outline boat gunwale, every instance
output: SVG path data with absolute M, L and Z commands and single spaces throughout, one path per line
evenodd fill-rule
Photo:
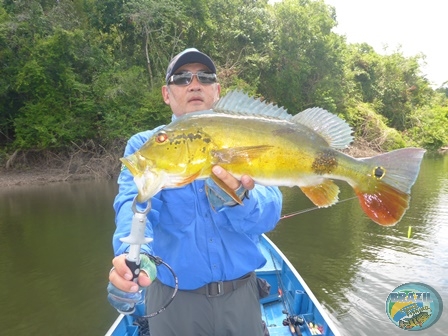
M 285 255 L 270 238 L 268 238 L 266 234 L 262 234 L 262 241 L 264 238 L 266 248 L 271 248 L 277 253 L 280 258 L 286 265 L 296 278 L 298 280 L 304 291 L 306 293 L 316 309 L 321 315 L 327 324 L 329 329 L 332 331 L 335 336 L 341 336 L 341 335 L 335 323 L 330 317 L 330 315 L 326 312 L 321 304 L 317 299 L 305 281 L 286 256 Z

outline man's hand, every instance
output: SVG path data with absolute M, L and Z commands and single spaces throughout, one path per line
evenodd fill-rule
M 230 188 L 234 190 L 238 189 L 241 185 L 242 184 L 244 188 L 248 190 L 252 190 L 254 188 L 255 184 L 254 180 L 249 176 L 244 174 L 241 178 L 241 182 L 233 176 L 220 166 L 217 165 L 212 168 L 212 172 Z
M 113 259 L 113 267 L 109 274 L 109 278 L 110 282 L 107 288 L 108 294 L 108 299 L 111 305 L 121 313 L 129 314 L 133 312 L 136 304 L 143 302 L 144 298 L 144 293 L 143 289 L 150 285 L 155 278 L 157 273 L 155 264 L 150 260 L 148 256 L 141 254 L 140 272 L 137 282 L 132 281 L 132 274 L 125 261 L 125 255 L 121 255 Z
M 220 166 L 212 166 L 212 171 L 216 178 L 212 178 L 205 179 L 208 200 L 213 209 L 219 209 L 225 206 L 233 206 L 237 204 L 235 198 L 230 196 L 224 189 L 229 189 L 235 192 L 234 195 L 242 200 L 247 196 L 247 191 L 253 189 L 255 185 L 254 180 L 250 176 L 246 175 L 242 176 L 240 181 Z M 224 188 L 215 181 L 217 177 L 227 188 Z
M 133 278 L 130 268 L 126 265 L 125 258 L 124 254 L 114 258 L 112 261 L 113 265 L 114 266 L 109 275 L 109 279 L 112 284 L 119 289 L 126 292 L 137 292 L 139 289 L 139 285 L 142 287 L 146 287 L 150 285 L 152 281 L 149 276 L 146 272 L 141 265 L 141 271 L 139 275 L 137 283 L 131 280 Z M 147 256 L 141 255 L 141 263 L 143 263 L 144 258 L 148 258 Z

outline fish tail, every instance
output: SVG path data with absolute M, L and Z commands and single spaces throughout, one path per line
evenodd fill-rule
M 374 157 L 361 159 L 365 163 L 372 168 L 367 180 L 353 187 L 361 204 L 362 209 L 372 220 L 381 225 L 386 226 L 393 226 L 400 220 L 409 206 L 410 196 L 410 190 L 416 179 L 420 170 L 420 166 L 425 150 L 417 148 L 406 148 L 397 150 Z

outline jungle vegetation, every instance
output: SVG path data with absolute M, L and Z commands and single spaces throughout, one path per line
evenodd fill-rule
M 382 55 L 367 44 L 348 44 L 344 37 L 332 32 L 337 23 L 335 9 L 321 0 L 286 0 L 273 4 L 261 0 L 0 0 L 0 164 L 5 165 L 16 153 L 59 153 L 76 150 L 85 152 L 95 148 L 103 151 L 118 150 L 121 154 L 125 142 L 132 134 L 170 121 L 171 113 L 162 100 L 160 92 L 168 62 L 177 53 L 187 47 L 195 47 L 209 54 L 218 66 L 218 76 L 224 92 L 237 88 L 285 107 L 293 115 L 311 106 L 320 106 L 342 117 L 353 127 L 357 141 L 379 151 L 386 151 L 406 146 L 419 146 L 434 150 L 448 145 L 448 83 L 435 89 L 420 71 L 426 57 L 422 54 L 406 58 L 399 49 Z

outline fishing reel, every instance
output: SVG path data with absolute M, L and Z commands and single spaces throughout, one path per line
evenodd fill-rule
M 283 326 L 288 326 L 292 325 L 296 326 L 300 326 L 304 325 L 305 321 L 301 316 L 295 315 L 289 315 L 282 321 Z M 284 312 L 285 314 L 287 313 L 285 312 Z

